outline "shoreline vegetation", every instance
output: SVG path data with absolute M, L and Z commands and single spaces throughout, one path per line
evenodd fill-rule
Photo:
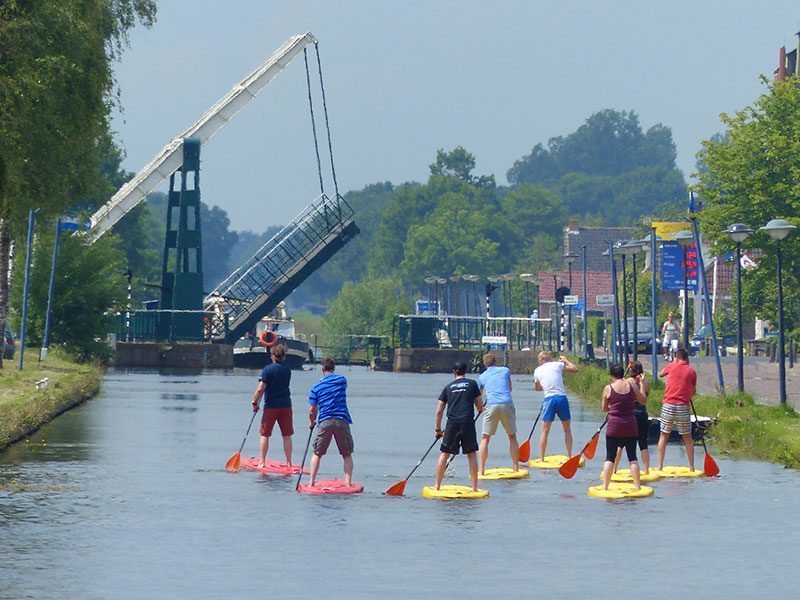
M 52 349 L 43 363 L 32 351 L 22 370 L 18 370 L 18 358 L 6 361 L 0 375 L 0 451 L 23 439 L 60 414 L 97 394 L 100 388 L 104 370 L 100 365 L 92 363 L 79 363 L 58 349 Z M 47 378 L 46 384 L 38 383 Z
M 694 402 L 698 414 L 716 418 L 716 423 L 706 437 L 715 455 L 721 454 L 736 458 L 754 459 L 772 462 L 788 468 L 800 469 L 800 418 L 791 406 L 769 405 L 756 404 L 749 393 L 734 393 L 726 396 L 695 395 Z M 581 364 L 579 372 L 564 378 L 566 386 L 589 404 L 599 407 L 604 387 L 611 379 L 605 370 L 593 365 Z M 647 404 L 648 413 L 652 416 L 659 416 L 664 390 L 664 382 L 660 380 L 652 387 Z

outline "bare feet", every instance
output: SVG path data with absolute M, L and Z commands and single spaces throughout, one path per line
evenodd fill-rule
M 265 463 L 264 460 L 260 460 L 257 466 L 258 469 L 262 469 L 265 467 Z

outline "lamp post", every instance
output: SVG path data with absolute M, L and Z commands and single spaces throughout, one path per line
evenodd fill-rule
M 480 279 L 479 276 L 471 274 L 462 274 L 462 279 L 466 282 L 472 283 L 473 292 L 473 296 L 475 297 L 476 306 L 479 307 L 479 305 L 477 290 L 475 284 Z M 465 289 L 465 303 L 467 315 L 469 315 L 471 311 L 469 309 L 469 302 L 467 301 L 468 293 Z M 476 311 L 476 316 L 480 316 L 480 312 L 479 308 Z
M 453 275 L 449 277 L 450 282 L 453 284 L 451 292 L 451 307 L 449 311 L 452 314 L 454 311 L 457 315 L 458 307 L 458 284 L 461 279 L 461 275 Z
M 587 280 L 586 245 L 582 245 L 581 249 L 582 265 L 582 278 L 583 300 L 583 309 L 582 314 L 584 346 L 584 355 L 587 360 L 589 359 L 589 342 L 587 316 L 588 303 Z
M 440 297 L 443 302 L 445 298 L 446 290 L 447 278 L 443 277 L 437 277 L 438 290 L 437 291 L 437 297 L 441 296 Z M 442 305 L 437 302 L 437 316 L 443 312 L 440 309 Z
M 491 283 L 487 284 L 486 305 L 486 316 L 488 319 L 491 315 L 491 309 L 490 311 L 491 303 L 491 294 L 493 290 L 498 289 L 496 284 L 500 281 L 499 276 L 488 276 L 487 280 Z
M 659 332 L 657 319 L 657 243 L 660 239 L 656 234 L 655 227 L 651 227 L 651 234 L 642 239 L 643 248 L 648 249 L 650 253 L 651 281 L 651 325 L 653 333 L 653 339 L 651 351 L 652 363 L 652 370 L 654 382 L 658 380 L 658 351 L 656 341 L 656 337 Z
M 630 340 L 629 336 L 628 317 L 627 279 L 626 278 L 627 274 L 626 257 L 630 252 L 626 241 L 618 241 L 615 245 L 616 252 L 621 255 L 622 263 L 622 278 L 623 300 L 623 319 L 622 323 L 623 345 L 623 350 L 625 365 L 629 363 L 629 346 Z
M 687 251 L 694 242 L 694 237 L 692 232 L 687 230 L 681 230 L 674 235 L 674 238 L 682 248 L 683 254 L 683 290 L 684 302 L 682 319 L 683 339 L 683 346 L 688 352 L 689 348 L 688 296 Z
M 776 242 L 777 252 L 777 271 L 778 293 L 778 320 L 779 334 L 778 349 L 779 375 L 780 404 L 786 404 L 786 385 L 784 340 L 784 315 L 783 300 L 782 277 L 782 264 L 781 241 L 787 237 L 796 227 L 781 219 L 773 219 L 759 229 L 764 231 Z
M 736 270 L 737 292 L 737 377 L 738 391 L 743 393 L 744 389 L 743 360 L 743 338 L 742 315 L 741 274 L 741 245 L 749 236 L 754 231 L 746 225 L 741 223 L 736 223 L 728 227 L 723 233 L 726 233 L 736 245 Z
M 529 273 L 523 273 L 518 276 L 524 282 L 525 288 L 525 302 L 526 318 L 530 319 L 531 315 L 530 296 L 529 289 L 530 291 L 530 284 L 536 280 L 536 275 Z M 531 341 L 531 325 L 528 321 L 527 334 L 528 346 L 530 349 Z
M 578 257 L 578 255 L 574 253 L 568 253 L 563 256 L 568 265 L 568 275 L 570 294 L 573 295 L 572 285 L 573 287 L 572 272 L 572 266 L 574 262 Z M 571 316 L 572 310 L 572 306 L 570 305 L 567 310 L 568 327 L 567 344 L 568 351 L 572 353 L 572 321 Z
M 433 298 L 433 287 L 437 282 L 437 277 L 433 276 L 427 276 L 424 280 L 428 285 L 428 299 L 429 311 L 432 315 L 433 311 L 433 304 L 431 304 L 435 301 Z
M 516 279 L 517 275 L 511 273 L 507 273 L 499 276 L 501 281 L 505 284 L 505 291 L 504 302 L 506 305 L 506 316 L 513 316 L 512 296 L 511 287 L 511 281 Z

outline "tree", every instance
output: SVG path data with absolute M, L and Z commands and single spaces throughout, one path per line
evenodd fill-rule
M 475 156 L 459 146 L 449 152 L 445 152 L 442 148 L 437 150 L 437 154 L 436 161 L 429 166 L 430 172 L 432 176 L 441 175 L 456 177 L 480 187 L 487 185 L 493 187 L 495 183 L 494 175 L 475 177 L 471 175 L 471 171 L 476 167 Z
M 340 292 L 332 302 L 324 318 L 326 330 L 333 335 L 390 335 L 394 315 L 408 313 L 411 308 L 411 304 L 399 281 L 395 279 L 383 278 L 385 279 L 367 279 L 359 283 L 346 282 Z
M 708 170 L 697 173 L 698 183 L 695 188 L 703 200 L 701 227 L 707 239 L 718 241 L 722 248 L 731 249 L 733 244 L 723 232 L 730 224 L 742 222 L 756 229 L 774 218 L 782 218 L 800 225 L 800 165 L 797 160 L 800 148 L 800 79 L 793 77 L 783 82 L 764 82 L 768 90 L 751 105 L 731 115 L 723 114 L 721 118 L 726 130 L 724 137 L 705 141 L 699 157 Z M 776 244 L 763 233 L 756 233 L 745 242 L 745 246 L 758 246 L 766 253 L 759 261 L 757 269 L 743 277 L 743 295 L 746 300 L 746 312 L 777 322 Z M 800 323 L 800 265 L 797 260 L 787 260 L 783 269 L 786 319 L 788 330 Z M 800 256 L 800 235 L 793 234 L 781 243 L 785 257 Z

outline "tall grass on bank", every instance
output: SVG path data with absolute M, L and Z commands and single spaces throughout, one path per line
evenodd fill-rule
M 716 424 L 707 436 L 707 441 L 714 445 L 715 450 L 734 457 L 764 460 L 792 468 L 800 468 L 800 417 L 791 406 L 757 405 L 750 394 L 738 393 L 726 396 L 695 396 L 694 403 L 698 414 L 716 418 Z M 610 382 L 610 377 L 604 369 L 585 364 L 580 366 L 578 373 L 566 375 L 564 379 L 568 388 L 590 403 L 600 404 L 603 387 Z M 659 416 L 664 390 L 663 382 L 659 381 L 651 390 L 647 405 L 649 415 Z
M 92 364 L 79 364 L 57 350 L 51 350 L 44 362 L 40 363 L 35 353 L 31 352 L 25 362 L 23 370 L 18 370 L 18 360 L 4 361 L 0 376 L 0 450 L 34 431 L 62 412 L 97 393 L 100 387 L 103 371 L 100 366 Z M 37 390 L 37 383 L 47 378 L 47 386 Z

